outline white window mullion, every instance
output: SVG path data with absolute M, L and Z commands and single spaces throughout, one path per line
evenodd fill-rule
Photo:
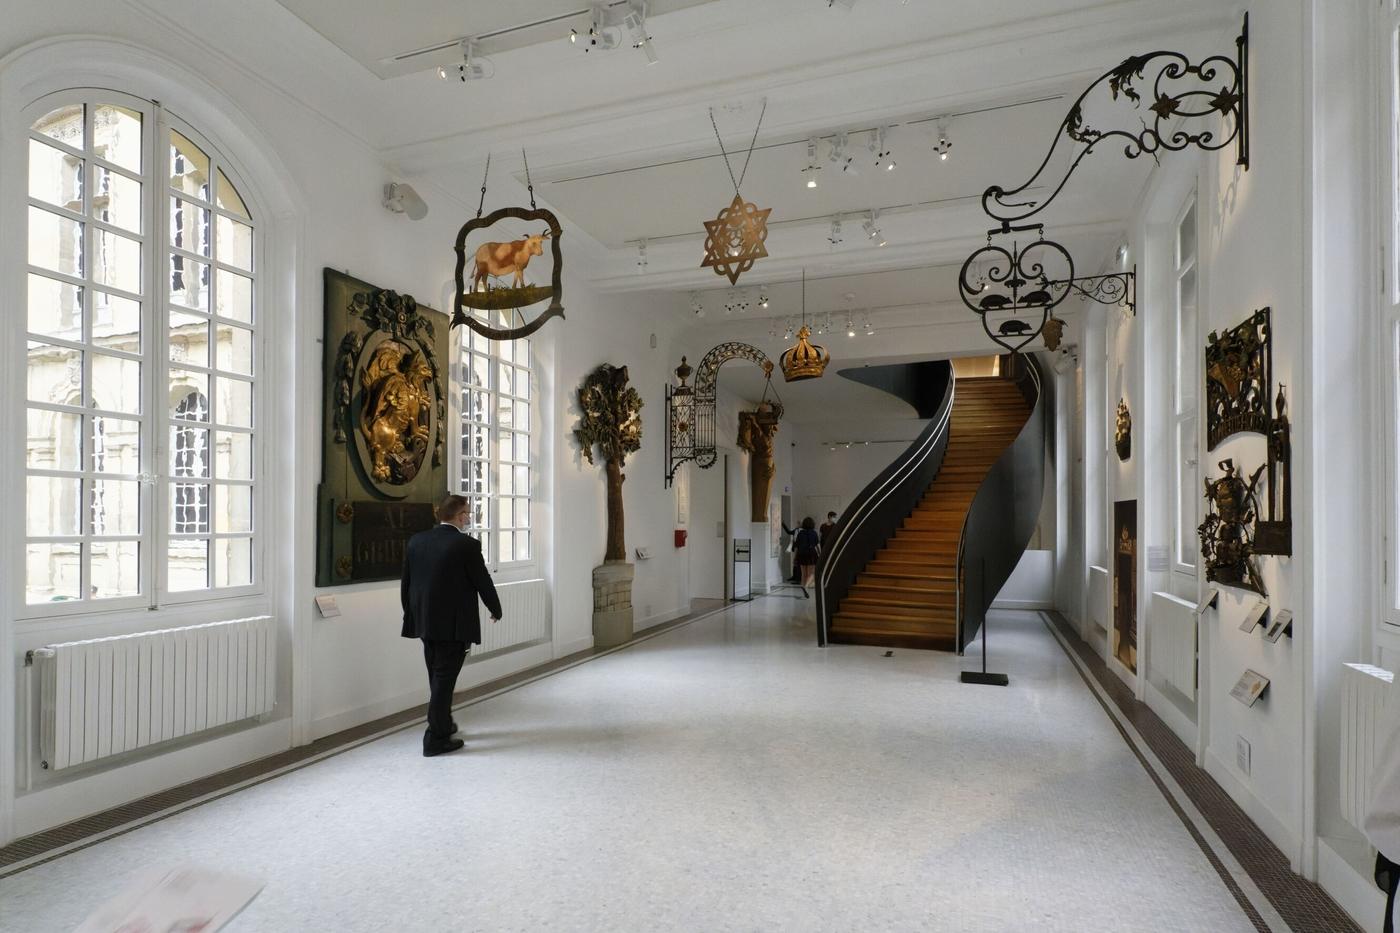
M 150 160 L 151 172 L 148 199 L 152 221 L 150 256 L 146 264 L 151 283 L 147 290 L 150 360 L 148 381 L 150 402 L 147 412 L 150 443 L 146 474 L 148 537 L 151 552 L 146 562 L 153 604 L 163 603 L 168 593 L 169 463 L 168 393 L 169 369 L 169 339 L 167 317 L 170 283 L 168 274 L 169 212 L 166 208 L 169 149 L 165 142 L 169 131 L 163 107 L 158 104 L 154 107 Z

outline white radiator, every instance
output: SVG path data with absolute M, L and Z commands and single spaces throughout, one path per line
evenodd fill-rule
M 546 585 L 543 578 L 499 585 L 496 589 L 502 605 L 503 615 L 501 622 L 489 622 L 489 613 L 484 605 L 480 608 L 482 622 L 481 629 L 482 639 L 480 645 L 472 649 L 473 655 L 481 655 L 547 639 L 549 638 L 548 615 L 546 605 Z
M 1374 767 L 1385 732 L 1383 727 L 1386 706 L 1394 676 L 1392 672 L 1366 664 L 1348 663 L 1344 665 L 1342 684 L 1341 739 L 1341 800 L 1343 817 L 1360 831 L 1370 799 Z
M 45 767 L 58 770 L 193 734 L 272 711 L 276 695 L 276 632 L 272 618 L 267 616 L 53 645 L 32 652 L 40 681 L 40 749 Z
M 1087 614 L 1094 625 L 1105 632 L 1110 629 L 1111 608 L 1109 602 L 1109 575 L 1107 569 L 1095 565 L 1090 567 L 1089 578 L 1089 602 Z
M 1194 605 L 1168 594 L 1153 592 L 1149 607 L 1151 666 L 1155 673 L 1188 699 L 1195 701 L 1197 692 L 1197 619 Z

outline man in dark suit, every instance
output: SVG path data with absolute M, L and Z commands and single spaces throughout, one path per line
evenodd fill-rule
M 502 607 L 483 558 L 481 544 L 465 532 L 469 517 L 467 499 L 458 495 L 448 495 L 437 508 L 438 526 L 412 536 L 406 548 L 401 584 L 403 614 L 402 637 L 422 639 L 430 690 L 423 754 L 427 758 L 462 748 L 464 741 L 453 737 L 457 730 L 451 714 L 452 694 L 470 645 L 480 643 L 480 620 L 478 598 L 486 605 L 493 623 L 502 617 Z

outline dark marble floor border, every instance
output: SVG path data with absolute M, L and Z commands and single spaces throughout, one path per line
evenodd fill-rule
M 427 705 L 419 705 L 300 746 L 103 811 L 37 834 L 18 839 L 0 849 L 0 878 L 9 876 L 168 817 L 259 784 L 392 733 L 423 723 Z M 722 611 L 730 604 L 721 599 L 696 599 L 687 615 L 643 630 L 621 646 L 587 649 L 454 694 L 454 708 L 471 704 L 644 641 Z
M 1208 773 L 1196 766 L 1194 752 L 1110 670 L 1103 658 L 1084 640 L 1066 618 L 1058 612 L 1044 612 L 1042 617 L 1065 651 L 1080 662 L 1077 668 L 1101 704 L 1105 701 L 1089 679 L 1091 675 L 1102 692 L 1138 734 L 1276 912 L 1294 933 L 1362 933 L 1360 926 L 1317 885 L 1292 872 L 1286 857 Z M 1270 929 L 1236 881 L 1106 705 L 1105 710 L 1247 915 L 1260 931 Z

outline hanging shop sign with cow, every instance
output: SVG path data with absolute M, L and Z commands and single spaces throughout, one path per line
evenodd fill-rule
M 462 325 L 494 340 L 511 340 L 531 335 L 553 317 L 563 317 L 561 227 L 553 213 L 546 209 L 507 207 L 467 222 L 459 232 L 455 244 L 456 258 L 453 326 Z M 526 309 L 548 301 L 546 309 L 531 318 Z M 471 311 L 514 312 L 503 316 L 475 314 Z M 511 327 L 492 326 L 496 320 L 510 321 Z

